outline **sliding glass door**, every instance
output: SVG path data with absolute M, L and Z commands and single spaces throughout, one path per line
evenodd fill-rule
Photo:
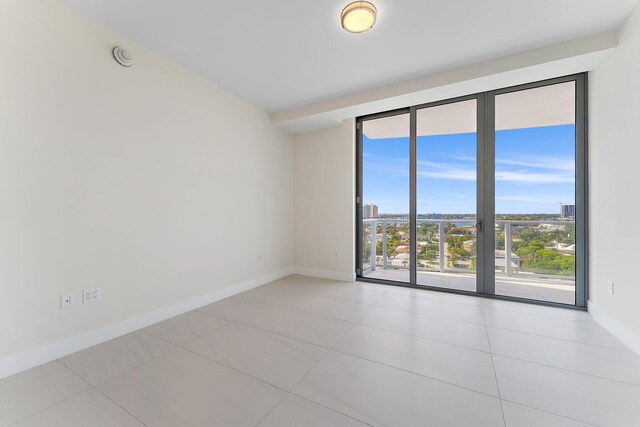
M 495 99 L 495 220 L 496 224 L 495 269 L 496 275 L 495 294 L 567 304 L 575 304 L 576 252 L 576 107 L 576 81 L 496 94 Z
M 408 112 L 367 120 L 362 125 L 361 160 L 362 164 L 361 229 L 360 233 L 362 265 L 362 276 L 372 278 L 376 278 L 406 283 L 410 283 L 410 251 L 411 243 L 409 227 L 410 205 L 410 139 L 409 134 L 410 116 Z
M 477 205 L 477 99 L 473 99 L 428 106 L 416 110 L 416 188 L 417 212 L 416 225 L 417 253 L 416 284 L 469 291 L 476 291 Z
M 360 279 L 537 301 L 547 303 L 584 306 L 586 302 L 585 126 L 585 75 L 576 75 L 363 117 L 357 120 L 357 275 Z

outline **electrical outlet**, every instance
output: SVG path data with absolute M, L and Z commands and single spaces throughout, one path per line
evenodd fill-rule
M 335 253 L 335 257 L 338 258 L 340 257 L 340 251 L 336 251 Z
M 101 292 L 99 288 L 94 288 L 96 289 L 87 289 L 83 290 L 83 303 L 89 303 L 97 300 L 101 298 Z
M 614 282 L 612 281 L 608 281 L 608 293 L 611 295 L 615 294 L 614 293 Z
M 73 305 L 73 298 L 72 294 L 62 294 L 60 297 L 60 308 L 63 309 L 67 309 L 72 307 Z
M 257 260 L 258 262 L 262 262 L 263 260 L 263 255 L 257 255 Z

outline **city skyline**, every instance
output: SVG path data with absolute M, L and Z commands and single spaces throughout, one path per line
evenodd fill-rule
M 554 126 L 496 131 L 496 214 L 558 214 L 561 204 L 568 205 L 575 204 L 575 125 Z M 419 214 L 441 213 L 458 215 L 475 213 L 476 195 L 476 133 L 455 134 L 417 137 L 417 208 Z M 377 204 L 380 214 L 406 214 L 409 210 L 409 138 L 370 139 L 363 136 L 363 204 Z

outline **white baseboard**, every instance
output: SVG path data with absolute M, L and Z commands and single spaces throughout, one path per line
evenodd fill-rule
M 292 274 L 294 269 L 292 267 L 277 271 L 240 283 L 166 307 L 149 312 L 96 329 L 77 336 L 58 341 L 54 343 L 31 350 L 16 354 L 0 360 L 0 379 L 63 357 L 67 355 L 107 341 L 167 319 L 201 307 Z
M 637 354 L 640 355 L 640 336 L 632 331 L 628 327 L 600 311 L 598 309 L 595 303 L 588 301 L 588 310 L 596 322 L 599 324 L 610 333 Z
M 328 279 L 334 280 L 354 282 L 356 277 L 355 273 L 346 273 L 327 270 L 307 268 L 305 267 L 294 267 L 295 274 Z

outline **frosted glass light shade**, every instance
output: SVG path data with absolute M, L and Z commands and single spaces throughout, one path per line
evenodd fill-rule
M 343 10 L 341 14 L 341 19 L 342 27 L 347 31 L 353 33 L 360 33 L 372 28 L 376 21 L 377 14 L 377 10 L 372 3 L 364 1 L 359 1 L 348 4 Z

